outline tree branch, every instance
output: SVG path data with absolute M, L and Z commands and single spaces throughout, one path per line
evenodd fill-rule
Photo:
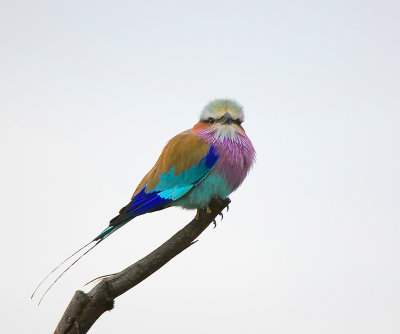
M 135 286 L 148 277 L 164 265 L 174 257 L 193 244 L 195 240 L 210 224 L 222 210 L 228 206 L 230 202 L 229 198 L 224 200 L 214 199 L 210 202 L 211 214 L 204 210 L 199 210 L 199 216 L 192 221 L 163 244 L 145 257 L 118 273 L 109 277 L 102 279 L 90 292 L 86 293 L 80 290 L 76 291 L 70 303 L 64 313 L 55 331 L 55 334 L 83 334 L 88 332 L 91 327 L 104 312 L 113 309 L 114 305 L 114 299 Z

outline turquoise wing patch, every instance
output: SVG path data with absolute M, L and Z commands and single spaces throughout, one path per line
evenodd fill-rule
M 199 163 L 179 175 L 175 175 L 173 167 L 167 174 L 160 175 L 160 180 L 156 187 L 152 191 L 158 192 L 158 196 L 174 201 L 185 195 L 190 190 L 204 179 L 213 168 L 219 157 L 219 155 L 216 151 L 215 147 L 211 145 L 208 154 L 201 159 Z

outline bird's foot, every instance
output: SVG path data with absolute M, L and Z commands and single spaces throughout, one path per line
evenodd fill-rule
M 196 216 L 195 215 L 195 220 L 198 220 L 200 216 L 200 211 L 201 210 L 197 209 Z
M 218 202 L 213 204 L 211 201 L 211 205 L 207 205 L 204 209 L 208 214 L 210 214 L 214 211 L 211 208 L 211 206 L 215 205 L 214 206 L 214 207 L 216 206 L 215 204 L 219 204 L 221 208 L 222 207 L 226 207 L 228 212 L 229 208 L 228 204 L 230 203 L 230 202 L 229 198 L 223 199 L 219 197 L 215 197 L 214 200 L 214 201 Z M 222 221 L 224 217 L 222 211 L 222 209 L 221 212 L 217 214 L 220 216 Z M 213 220 L 214 228 L 217 226 L 216 221 L 215 219 Z M 199 215 L 199 209 L 196 216 L 196 219 Z
M 220 205 L 222 205 L 226 204 L 226 207 L 227 213 L 229 210 L 229 205 L 230 201 L 229 198 L 225 199 L 219 198 L 221 197 L 216 197 L 215 200 L 219 202 Z M 223 215 L 222 210 L 218 215 L 222 216 L 221 217 L 221 220 L 223 220 Z M 228 199 L 228 203 L 227 205 L 226 202 Z
M 229 207 L 230 199 L 228 198 L 223 199 L 219 197 L 216 197 L 215 199 L 222 207 L 223 205 L 226 206 L 227 212 L 229 211 Z M 228 204 L 225 203 L 229 202 L 228 203 Z

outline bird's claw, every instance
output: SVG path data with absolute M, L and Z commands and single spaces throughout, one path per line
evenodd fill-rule
M 229 210 L 229 203 L 226 207 L 227 213 Z
M 215 229 L 217 225 L 216 222 L 215 218 L 213 221 L 214 227 L 213 228 Z
M 223 220 L 224 217 L 222 212 L 219 212 L 221 213 L 217 214 L 221 216 L 221 220 Z

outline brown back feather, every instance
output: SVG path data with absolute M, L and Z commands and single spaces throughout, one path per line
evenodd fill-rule
M 179 134 L 171 139 L 164 148 L 154 167 L 150 170 L 139 184 L 134 193 L 132 198 L 141 191 L 146 184 L 147 184 L 146 192 L 155 188 L 159 182 L 161 174 L 167 174 L 174 167 L 174 174 L 178 175 L 199 163 L 202 158 L 207 154 L 210 148 L 210 144 L 204 141 L 195 134 L 190 129 Z

